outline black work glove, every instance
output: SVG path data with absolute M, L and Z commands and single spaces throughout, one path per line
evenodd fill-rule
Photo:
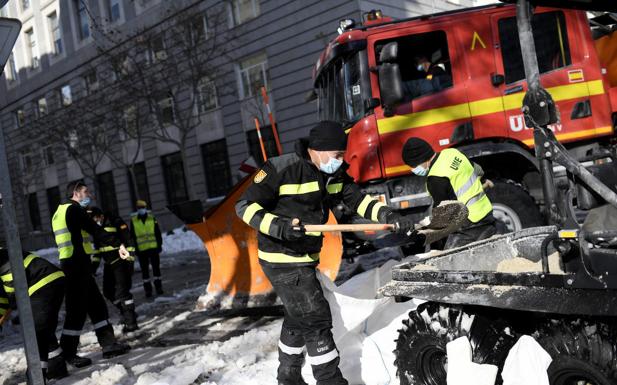
M 392 211 L 386 215 L 386 223 L 395 225 L 394 232 L 401 234 L 406 234 L 414 231 L 414 221 L 408 216 L 404 216 L 396 211 Z
M 304 228 L 298 220 L 296 224 L 292 223 L 293 220 L 291 218 L 287 218 L 283 220 L 281 236 L 282 239 L 288 241 L 297 241 L 305 237 L 305 233 Z

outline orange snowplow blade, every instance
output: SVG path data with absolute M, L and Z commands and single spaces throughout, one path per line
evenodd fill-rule
M 596 40 L 595 44 L 602 67 L 607 70 L 607 76 L 611 87 L 617 87 L 617 33 L 613 32 Z
M 260 267 L 257 255 L 257 240 L 256 231 L 239 219 L 235 212 L 235 203 L 253 180 L 252 175 L 239 182 L 220 204 L 205 212 L 203 222 L 188 225 L 203 241 L 207 249 L 211 264 L 211 271 L 206 293 L 198 299 L 197 309 L 208 310 L 268 306 L 275 303 L 276 297 L 268 280 Z M 339 233 L 326 233 L 318 267 L 324 273 L 334 280 L 338 272 L 342 254 L 342 241 Z M 336 224 L 334 217 L 331 213 L 328 223 Z

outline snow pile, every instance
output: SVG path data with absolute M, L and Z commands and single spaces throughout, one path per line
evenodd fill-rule
M 205 249 L 203 241 L 192 231 L 187 229 L 184 227 L 175 228 L 170 234 L 163 234 L 163 249 L 162 254 L 172 254 L 186 251 L 203 250 Z

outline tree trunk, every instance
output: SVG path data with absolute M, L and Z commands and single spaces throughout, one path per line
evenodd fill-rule
M 182 139 L 180 147 L 180 151 L 183 167 L 185 183 L 186 184 L 188 199 L 191 200 L 195 199 L 194 187 L 193 186 L 192 179 L 190 176 L 189 166 L 188 166 L 186 150 L 186 140 Z

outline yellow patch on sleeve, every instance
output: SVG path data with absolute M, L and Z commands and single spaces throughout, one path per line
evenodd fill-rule
M 259 183 L 264 180 L 267 175 L 267 173 L 262 169 L 255 175 L 254 179 L 254 183 Z
M 124 224 L 120 226 L 121 229 L 125 229 L 128 227 L 126 226 L 128 225 Z

